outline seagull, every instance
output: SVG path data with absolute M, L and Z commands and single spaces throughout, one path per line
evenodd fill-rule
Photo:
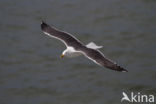
M 61 41 L 65 44 L 66 48 L 62 53 L 63 54 L 59 57 L 63 58 L 64 56 L 69 57 L 74 57 L 78 56 L 83 55 L 97 64 L 103 67 L 105 67 L 112 70 L 123 72 L 127 72 L 127 70 L 122 67 L 121 67 L 114 62 L 109 59 L 105 57 L 103 53 L 98 50 L 103 47 L 101 46 L 97 46 L 95 43 L 91 42 L 89 44 L 85 45 L 80 41 L 72 35 L 71 34 L 64 31 L 59 30 L 54 27 L 49 25 L 43 21 L 41 23 L 41 29 L 43 32 L 44 33 L 49 36 L 53 38 L 55 38 Z

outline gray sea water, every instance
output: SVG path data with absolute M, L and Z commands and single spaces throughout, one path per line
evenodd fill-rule
M 0 104 L 121 104 L 122 93 L 123 91 L 129 95 L 131 92 L 145 94 L 147 95 L 152 94 L 156 97 L 156 0 L 85 0 L 0 0 Z M 109 58 L 115 61 L 129 71 L 128 73 L 122 73 L 103 68 L 95 64 L 83 56 L 75 58 L 66 58 L 62 59 L 59 57 L 65 48 L 64 44 L 43 34 L 40 28 L 40 23 L 42 19 L 49 24 L 66 31 L 72 34 L 84 43 L 86 44 L 92 41 L 99 45 L 103 45 L 102 52 Z

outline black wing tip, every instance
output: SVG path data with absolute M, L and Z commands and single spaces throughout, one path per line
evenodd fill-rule
M 129 72 L 125 69 L 123 69 L 122 72 Z
M 129 72 L 127 70 L 119 66 L 118 65 L 117 71 L 124 72 Z
M 47 27 L 49 26 L 42 20 L 41 23 L 41 29 L 43 30 Z
M 120 72 L 128 72 L 126 69 L 120 66 L 116 66 L 118 65 L 112 67 L 104 66 L 107 67 L 109 69 Z

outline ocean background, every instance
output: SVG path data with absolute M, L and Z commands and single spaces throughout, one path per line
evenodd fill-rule
M 77 0 L 0 0 L 0 104 L 121 104 L 122 93 L 123 91 L 129 95 L 131 92 L 149 95 L 153 94 L 156 98 L 156 0 Z M 58 40 L 50 38 L 43 33 L 40 28 L 40 24 L 43 19 L 46 22 L 50 25 L 71 33 L 85 44 L 90 42 L 94 42 L 98 45 L 104 46 L 101 50 L 107 57 L 115 61 L 120 65 L 126 68 L 130 72 L 126 73 L 117 72 L 98 66 L 93 62 L 82 56 L 74 58 L 67 58 L 61 59 L 60 56 L 63 50 L 66 48 L 64 44 Z M 124 101 L 123 104 L 128 102 Z

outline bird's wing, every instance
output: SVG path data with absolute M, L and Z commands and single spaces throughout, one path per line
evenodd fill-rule
M 97 64 L 101 66 L 103 66 L 110 69 L 117 71 L 127 72 L 127 70 L 119 66 L 115 63 L 109 59 L 108 59 L 98 50 L 96 50 L 88 48 L 83 48 L 81 49 L 80 49 L 83 54 L 88 58 L 93 61 Z
M 55 28 L 50 26 L 44 22 L 42 20 L 41 27 L 42 31 L 47 35 L 54 38 L 58 39 L 63 42 L 66 46 L 66 47 L 69 46 L 73 46 L 75 49 L 81 47 L 79 46 L 83 46 L 83 45 L 80 41 L 70 34 L 63 31 L 61 31 Z

